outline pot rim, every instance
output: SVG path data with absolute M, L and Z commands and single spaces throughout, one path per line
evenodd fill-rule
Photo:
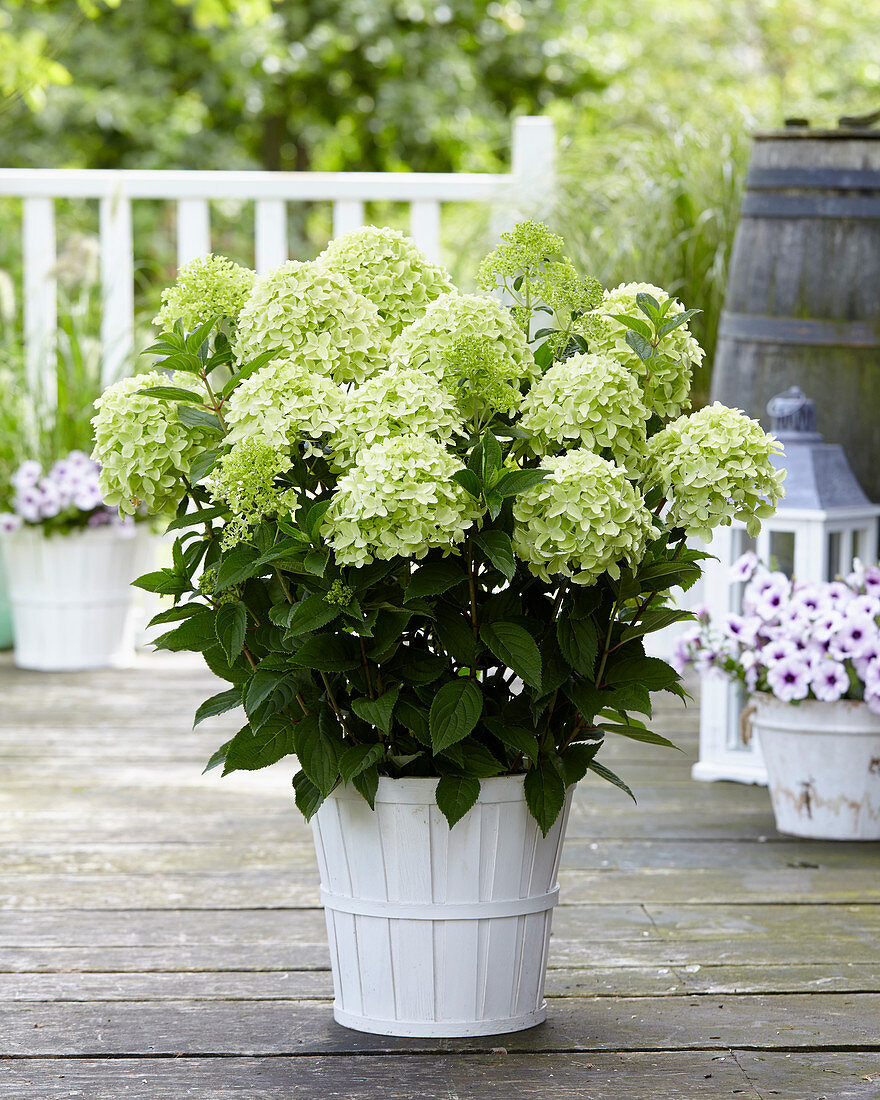
M 439 777 L 403 777 L 399 778 L 380 776 L 375 803 L 414 805 L 436 805 L 435 792 Z M 488 777 L 480 780 L 480 792 L 477 802 L 484 804 L 525 801 L 524 786 L 525 773 L 517 775 Z M 354 800 L 366 803 L 361 795 L 353 786 L 340 784 L 326 797 L 349 801 Z
M 754 692 L 750 697 L 756 706 L 754 720 L 759 732 L 763 728 L 768 728 L 807 735 L 851 735 L 861 733 L 876 736 L 880 733 L 880 716 L 871 711 L 864 701 L 843 699 L 832 702 L 810 699 L 792 703 L 783 702 L 771 694 L 763 692 Z

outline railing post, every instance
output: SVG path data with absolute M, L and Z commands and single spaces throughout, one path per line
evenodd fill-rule
M 100 236 L 103 315 L 101 325 L 102 353 L 102 376 L 106 385 L 116 379 L 133 351 L 134 335 L 134 278 L 131 203 L 125 190 L 124 176 L 120 174 L 113 182 L 109 191 L 100 200 Z
M 210 233 L 210 216 L 208 199 L 180 199 L 177 204 L 177 262 L 178 270 L 191 260 L 207 255 L 211 252 Z
M 287 210 L 285 201 L 276 199 L 262 199 L 255 202 L 255 268 L 258 274 L 262 275 L 286 262 L 288 258 Z
M 439 264 L 440 258 L 440 225 L 441 207 L 439 202 L 434 200 L 416 200 L 411 203 L 410 214 L 410 232 L 414 241 L 431 261 Z
M 524 116 L 516 119 L 514 123 L 512 146 L 512 174 L 514 178 L 514 202 L 524 207 L 535 207 L 539 215 L 545 211 L 553 197 L 556 180 L 556 146 L 555 125 L 551 119 L 543 116 Z
M 333 205 L 333 238 L 337 237 L 351 230 L 359 228 L 364 224 L 365 216 L 365 203 L 360 200 L 336 200 Z
M 22 235 L 24 276 L 23 293 L 26 376 L 30 386 L 45 388 L 47 399 L 54 403 L 54 365 L 51 361 L 57 328 L 57 292 L 53 269 L 56 262 L 56 242 L 54 200 L 50 197 L 24 197 Z

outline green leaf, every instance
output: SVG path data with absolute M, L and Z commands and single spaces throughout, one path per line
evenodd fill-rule
M 410 684 L 417 685 L 425 685 L 433 682 L 449 669 L 449 662 L 445 657 L 428 654 L 423 651 L 414 650 L 410 647 L 401 646 L 394 658 L 393 662 L 389 663 L 388 671 L 398 678 Z
M 513 496 L 526 491 L 541 483 L 548 476 L 548 472 L 542 469 L 525 469 L 511 471 L 502 476 L 493 490 L 504 498 Z
M 573 744 L 567 747 L 561 755 L 564 774 L 564 780 L 566 787 L 578 782 L 583 779 L 590 767 L 598 750 L 602 747 L 603 742 L 599 740 L 594 742 Z
M 636 296 L 636 303 L 639 309 L 653 320 L 661 310 L 659 302 L 650 294 L 646 292 L 639 292 Z
M 216 592 L 237 584 L 254 574 L 259 553 L 254 547 L 241 547 L 234 550 L 223 558 L 219 564 L 214 587 Z
M 456 661 L 469 667 L 474 666 L 481 647 L 479 643 L 474 637 L 472 626 L 465 619 L 459 608 L 439 603 L 436 609 L 435 629 L 441 645 Z
M 557 690 L 568 680 L 572 672 L 571 666 L 564 659 L 555 633 L 549 633 L 541 644 L 542 672 L 541 695 L 548 695 Z
M 172 651 L 201 651 L 215 644 L 217 639 L 214 629 L 215 614 L 212 608 L 187 618 L 175 629 L 160 636 L 154 643 L 156 648 Z
M 465 468 L 452 474 L 451 479 L 467 491 L 472 497 L 479 498 L 482 493 L 482 487 L 479 477 L 472 471 Z
M 171 622 L 179 622 L 207 609 L 207 607 L 204 603 L 194 602 L 173 607 L 157 614 L 150 620 L 148 626 L 152 627 Z
M 501 572 L 508 580 L 512 579 L 516 571 L 516 565 L 510 536 L 503 531 L 490 529 L 478 533 L 472 536 L 472 540 L 484 553 L 493 566 Z
M 238 369 L 231 379 L 227 381 L 221 391 L 221 396 L 225 398 L 229 396 L 240 383 L 281 354 L 281 349 L 273 349 L 262 353 Z
M 311 635 L 294 653 L 291 659 L 296 664 L 323 672 L 341 672 L 350 671 L 360 666 L 361 662 L 360 650 L 354 638 L 346 634 Z
M 481 742 L 471 736 L 447 749 L 438 759 L 438 768 L 449 759 L 464 774 L 478 779 L 494 777 L 506 770 L 506 765 L 497 759 L 493 753 Z
M 324 801 L 324 797 L 315 785 L 306 775 L 304 771 L 301 770 L 294 775 L 292 782 L 294 790 L 295 804 L 307 821 L 311 819 Z
M 443 776 L 437 784 L 435 795 L 438 807 L 444 815 L 451 829 L 472 807 L 477 801 L 480 791 L 480 781 L 476 778 L 469 776 Z
M 636 353 L 642 361 L 647 361 L 651 359 L 654 353 L 654 349 L 650 343 L 637 333 L 632 331 L 627 331 L 625 335 L 625 339 L 627 343 Z
M 144 395 L 163 400 L 191 403 L 203 407 L 203 398 L 198 394 L 182 387 L 164 386 L 152 386 L 136 391 L 137 394 Z
M 212 673 L 219 678 L 232 683 L 238 686 L 242 686 L 249 682 L 252 674 L 251 668 L 240 658 L 233 662 L 229 661 L 221 646 L 217 643 L 216 645 L 203 651 L 203 659 Z
M 610 685 L 625 683 L 632 681 L 638 682 L 649 691 L 657 691 L 666 689 L 678 684 L 680 677 L 669 664 L 658 658 L 642 656 L 622 660 L 606 668 L 605 681 Z
M 217 505 L 209 508 L 197 509 L 178 517 L 167 526 L 166 533 L 208 522 L 224 515 L 227 510 L 224 506 Z
M 257 730 L 252 731 L 250 726 L 245 727 L 232 741 L 226 752 L 224 775 L 234 770 L 257 770 L 275 763 L 284 757 L 294 752 L 293 725 L 286 717 L 277 716 L 269 719 Z
M 537 645 L 530 633 L 521 626 L 507 622 L 484 623 L 480 630 L 480 636 L 494 656 L 504 665 L 511 669 L 530 687 L 540 688 L 542 673 L 541 655 Z
M 262 553 L 256 564 L 258 568 L 283 558 L 286 558 L 301 551 L 304 545 L 304 536 L 300 535 L 300 539 L 286 538 L 271 546 Z
M 637 725 L 604 721 L 600 719 L 597 723 L 602 730 L 611 733 L 616 733 L 638 742 L 652 744 L 668 748 L 679 749 L 676 745 L 661 735 Z
M 180 596 L 190 589 L 190 584 L 186 579 L 179 576 L 172 570 L 168 569 L 159 570 L 142 575 L 132 582 L 132 585 L 146 591 L 163 595 Z
M 672 317 L 662 325 L 658 331 L 658 336 L 661 338 L 680 326 L 686 324 L 691 317 L 701 312 L 699 309 L 689 309 Z
M 588 723 L 592 723 L 596 714 L 609 704 L 610 692 L 600 690 L 591 683 L 584 680 L 575 680 L 565 686 L 564 692 L 577 709 L 579 713 Z
M 469 735 L 475 727 L 481 715 L 483 704 L 482 694 L 474 682 L 463 678 L 459 678 L 442 686 L 435 696 L 430 708 L 429 723 L 432 743 L 435 753 L 440 752 Z
M 503 503 L 503 499 L 500 493 L 495 490 L 491 490 L 486 494 L 485 499 L 487 510 L 491 519 L 494 521 L 500 513 Z
M 199 352 L 208 338 L 221 321 L 220 316 L 214 316 L 203 322 L 186 336 L 184 345 L 187 350 L 193 353 Z
M 457 584 L 467 579 L 460 565 L 457 560 L 447 559 L 446 561 L 428 564 L 420 567 L 414 572 L 407 586 L 404 598 L 405 603 L 416 598 L 441 594 Z
M 426 708 L 420 706 L 411 700 L 405 698 L 398 701 L 396 708 L 397 720 L 406 730 L 410 732 L 421 742 L 427 746 L 431 744 L 430 739 L 428 715 Z
M 195 715 L 193 726 L 197 726 L 207 718 L 219 715 L 242 705 L 242 691 L 238 688 L 231 688 L 215 695 L 204 701 L 198 708 Z
M 536 736 L 530 731 L 524 728 L 510 725 L 504 718 L 484 719 L 484 725 L 507 747 L 517 753 L 521 753 L 534 763 L 538 761 L 539 751 L 539 745 Z
M 595 623 L 590 619 L 573 619 L 565 616 L 557 624 L 557 638 L 561 652 L 566 661 L 576 670 L 589 678 L 593 678 L 598 649 L 598 633 Z
M 384 755 L 384 746 L 377 743 L 370 745 L 351 745 L 345 748 L 339 758 L 339 770 L 343 783 L 349 783 L 360 774 L 381 761 Z
M 611 317 L 626 328 L 637 333 L 647 341 L 651 340 L 653 334 L 651 326 L 646 322 L 639 318 L 633 318 L 623 314 L 610 314 Z
M 247 624 L 247 612 L 244 604 L 240 601 L 235 604 L 225 604 L 216 611 L 215 628 L 216 636 L 230 661 L 234 660 L 243 650 Z
M 325 798 L 335 786 L 338 776 L 337 754 L 334 742 L 320 730 L 318 715 L 313 712 L 294 723 L 293 736 L 296 754 L 305 773 Z
M 524 784 L 525 797 L 529 810 L 541 829 L 542 835 L 546 836 L 562 810 L 565 799 L 565 785 L 560 775 L 547 756 L 541 756 L 537 764 L 526 773 Z
M 351 706 L 356 715 L 385 734 L 390 734 L 393 713 L 400 689 L 399 685 L 394 685 L 377 698 L 360 697 L 352 700 Z
M 178 420 L 187 427 L 213 430 L 219 434 L 224 434 L 224 429 L 218 417 L 205 409 L 186 404 L 177 404 Z
M 283 671 L 269 670 L 262 668 L 257 668 L 251 677 L 244 695 L 244 706 L 248 716 L 275 691 L 288 674 Z
M 328 603 L 321 594 L 316 593 L 308 596 L 297 604 L 289 608 L 286 625 L 288 633 L 293 636 L 317 630 L 335 620 L 341 614 L 341 609 L 336 605 Z
M 225 763 L 226 754 L 234 738 L 225 743 L 213 753 L 208 762 L 203 770 L 202 774 L 206 774 L 209 771 Z
M 222 456 L 227 452 L 227 448 L 216 448 L 199 453 L 193 460 L 190 466 L 189 477 L 191 483 L 196 484 L 213 471 Z
M 650 692 L 641 682 L 630 681 L 616 686 L 611 691 L 600 693 L 609 696 L 605 706 L 610 706 L 617 710 L 627 712 L 632 711 L 652 717 L 652 708 Z
M 632 791 L 624 781 L 612 771 L 594 759 L 589 765 L 589 769 L 627 794 L 636 803 L 638 803 Z
M 314 504 L 309 508 L 302 525 L 305 531 L 312 540 L 316 539 L 325 515 L 330 506 L 331 502 L 329 499 L 324 501 L 320 501 Z
M 375 810 L 375 799 L 378 789 L 379 778 L 377 765 L 374 765 L 353 778 L 352 784 L 367 802 L 371 809 Z
M 330 557 L 330 553 L 329 549 L 313 549 L 306 554 L 303 560 L 303 565 L 308 572 L 318 577 L 323 577 Z
M 482 451 L 481 474 L 484 487 L 488 489 L 494 485 L 498 472 L 501 468 L 503 459 L 501 448 L 493 433 L 487 429 L 481 441 Z
M 675 622 L 694 619 L 694 615 L 688 611 L 664 607 L 660 607 L 646 611 L 638 622 L 626 627 L 621 634 L 621 641 L 627 641 L 664 628 Z

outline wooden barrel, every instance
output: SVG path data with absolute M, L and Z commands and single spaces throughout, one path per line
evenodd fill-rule
M 846 129 L 818 132 L 804 128 L 759 135 L 755 139 L 739 223 L 735 239 L 713 373 L 712 398 L 756 416 L 769 428 L 765 405 L 773 395 L 796 384 L 817 404 L 818 428 L 828 442 L 843 444 L 852 468 L 871 500 L 880 501 L 880 131 Z

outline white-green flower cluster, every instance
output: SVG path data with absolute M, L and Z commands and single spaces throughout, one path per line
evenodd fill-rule
M 187 474 L 193 458 L 205 448 L 206 434 L 198 428 L 189 428 L 180 422 L 175 404 L 137 392 L 148 387 L 169 385 L 169 378 L 156 370 L 119 381 L 107 389 L 95 403 L 97 413 L 92 422 L 95 434 L 94 459 L 101 463 L 100 486 L 104 502 L 132 515 L 143 505 L 149 514 L 160 514 L 174 510 L 186 491 L 179 473 Z M 175 386 L 184 386 L 193 376 L 178 375 L 172 380 Z
M 445 381 L 448 389 L 453 390 L 454 381 L 447 378 L 450 358 L 454 356 L 455 347 L 464 338 L 488 338 L 504 358 L 516 364 L 520 378 L 528 381 L 539 373 L 524 333 L 517 327 L 510 314 L 495 298 L 481 295 L 465 295 L 451 293 L 442 295 L 429 305 L 423 316 L 404 329 L 391 345 L 391 362 L 404 366 L 410 366 L 433 373 Z
M 181 268 L 176 282 L 162 292 L 162 307 L 152 323 L 162 330 L 170 330 L 177 319 L 181 321 L 185 331 L 189 332 L 216 316 L 234 324 L 253 286 L 256 276 L 254 272 L 220 256 L 210 255 L 190 261 Z
M 534 434 L 528 445 L 535 454 L 551 453 L 559 448 L 582 447 L 594 451 L 610 450 L 614 459 L 624 465 L 632 465 L 645 447 L 645 424 L 651 415 L 643 403 L 638 382 L 628 368 L 612 357 L 604 354 L 577 354 L 549 368 L 531 389 L 522 404 L 521 426 Z
M 295 360 L 288 358 L 278 358 L 256 371 L 237 386 L 230 400 L 225 416 L 229 430 L 229 441 L 234 443 L 253 435 L 259 435 L 271 446 L 282 449 L 317 440 L 340 429 L 346 415 L 346 392 L 330 378 L 314 372 Z
M 232 515 L 223 528 L 222 545 L 228 548 L 247 538 L 253 528 L 265 518 L 276 515 L 280 510 L 289 511 L 284 498 L 290 491 L 276 486 L 275 479 L 290 466 L 284 453 L 259 436 L 251 436 L 238 443 L 220 459 L 209 480 L 209 488 L 212 498 L 228 508 Z
M 332 241 L 318 259 L 325 266 L 344 275 L 356 291 L 371 301 L 375 306 L 391 339 L 423 314 L 429 303 L 444 293 L 454 291 L 454 286 L 447 271 L 439 265 L 432 264 L 409 238 L 398 230 L 368 226 L 345 233 Z
M 433 438 L 443 443 L 464 434 L 463 422 L 453 397 L 438 387 L 436 377 L 414 368 L 394 366 L 351 390 L 347 397 L 345 415 L 338 418 L 338 426 L 331 443 L 337 454 L 340 465 L 348 466 L 359 451 L 387 438 L 411 434 Z
M 590 315 L 590 350 L 610 354 L 639 376 L 647 407 L 664 420 L 679 415 L 683 409 L 688 407 L 693 368 L 700 365 L 705 354 L 685 323 L 660 339 L 656 356 L 645 364 L 627 342 L 626 335 L 630 330 L 614 316 L 621 315 L 647 323 L 647 318 L 635 302 L 639 293 L 649 294 L 662 306 L 670 297 L 665 291 L 648 283 L 629 283 L 606 292 L 602 302 Z M 685 310 L 678 301 L 673 301 L 666 319 Z
M 238 320 L 236 354 L 240 362 L 246 362 L 265 352 L 277 350 L 279 356 L 293 358 L 311 371 L 330 377 L 338 383 L 359 382 L 372 375 L 383 365 L 388 350 L 382 323 L 375 305 L 356 291 L 345 276 L 314 261 L 306 262 L 290 261 L 257 280 Z
M 743 521 L 751 535 L 758 534 L 761 519 L 772 515 L 781 496 L 784 472 L 775 470 L 771 462 L 771 455 L 783 453 L 781 445 L 763 430 L 758 422 L 717 402 L 689 416 L 681 416 L 649 440 L 646 453 L 644 483 L 649 488 L 659 485 L 668 503 L 667 519 L 671 524 L 685 529 L 689 535 L 700 535 L 707 539 L 712 529 L 736 519 Z
M 388 560 L 396 556 L 421 558 L 432 548 L 450 549 L 459 543 L 480 512 L 475 500 L 450 478 L 462 463 L 438 441 L 421 435 L 390 437 L 358 453 L 356 464 L 340 479 L 325 518 L 324 530 L 340 564 L 362 566 L 376 559 Z
M 619 467 L 588 450 L 581 449 L 545 459 L 541 466 L 550 473 L 543 482 L 515 498 L 513 544 L 516 555 L 526 562 L 531 572 L 549 583 L 554 575 L 570 576 L 576 584 L 590 585 L 606 570 L 612 577 L 619 577 L 619 561 L 638 563 L 644 554 L 647 539 L 653 534 L 652 518 L 644 506 L 642 498 Z

